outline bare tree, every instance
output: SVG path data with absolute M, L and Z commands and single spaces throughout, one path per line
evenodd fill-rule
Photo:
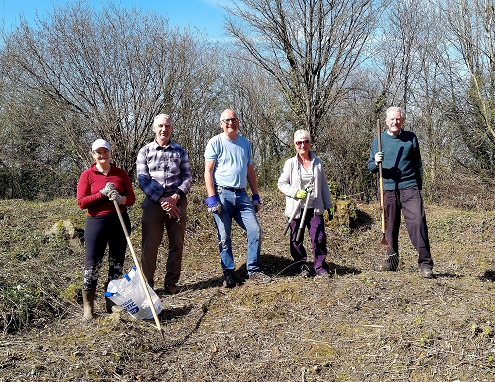
M 251 60 L 272 75 L 275 79 L 290 108 L 290 113 L 287 117 L 295 126 L 307 128 L 316 140 L 320 132 L 320 123 L 340 97 L 346 92 L 345 85 L 349 75 L 358 64 L 368 38 L 372 35 L 382 2 L 367 0 L 345 0 L 341 1 L 315 0 L 232 0 L 233 6 L 228 8 L 233 17 L 226 20 L 226 29 L 246 54 L 245 59 Z
M 257 174 L 260 185 L 274 185 L 278 178 L 281 165 L 279 161 L 286 158 L 286 154 L 292 155 L 292 126 L 286 126 L 284 108 L 285 103 L 280 92 L 276 91 L 278 87 L 273 77 L 252 62 L 238 59 L 235 50 L 225 47 L 228 57 L 222 64 L 222 72 L 219 85 L 223 90 L 223 97 L 226 102 L 225 107 L 233 107 L 237 112 L 240 119 L 240 133 L 251 141 L 254 161 L 257 168 Z
M 477 167 L 479 171 L 487 171 L 487 175 L 492 175 L 495 171 L 495 55 L 495 33 L 494 16 L 495 6 L 493 1 L 487 0 L 463 0 L 456 2 L 450 1 L 437 3 L 442 9 L 448 21 L 448 25 L 455 38 L 451 40 L 452 46 L 463 59 L 465 70 L 468 74 L 464 85 L 465 95 L 456 106 L 454 118 L 458 123 L 459 131 L 471 154 L 477 161 Z M 467 163 L 466 158 L 462 158 L 462 163 Z
M 114 159 L 133 176 L 134 170 L 136 151 L 150 139 L 152 118 L 161 112 L 175 114 L 180 97 L 185 104 L 186 93 L 180 91 L 184 89 L 184 78 L 190 75 L 193 62 L 189 59 L 203 44 L 188 33 L 181 33 L 168 27 L 167 20 L 154 14 L 145 17 L 135 9 L 129 11 L 110 6 L 97 13 L 84 2 L 62 8 L 55 9 L 51 17 L 38 20 L 34 26 L 24 21 L 18 29 L 6 38 L 5 51 L 10 67 L 9 75 L 21 81 L 26 91 L 39 92 L 67 111 L 64 127 L 67 143 L 79 154 L 80 158 L 86 160 L 90 141 L 98 137 L 106 138 L 113 144 Z M 209 63 L 202 61 L 194 61 L 195 66 L 206 67 Z M 85 128 L 74 128 L 74 123 Z

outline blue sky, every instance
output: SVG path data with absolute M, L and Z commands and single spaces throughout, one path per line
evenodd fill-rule
M 130 8 L 134 6 L 145 11 L 156 12 L 170 20 L 171 25 L 180 26 L 187 26 L 200 29 L 199 31 L 204 32 L 212 39 L 220 39 L 223 34 L 224 11 L 218 4 L 228 4 L 230 0 L 118 0 L 88 0 L 88 3 L 93 4 L 96 9 L 102 4 L 106 4 L 113 3 Z M 72 2 L 69 0 L 0 0 L 0 25 L 9 30 L 18 25 L 21 13 L 29 21 L 35 20 L 36 11 L 42 18 L 55 7 L 62 6 Z

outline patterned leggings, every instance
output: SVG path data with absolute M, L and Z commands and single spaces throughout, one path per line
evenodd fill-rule
M 118 217 L 117 213 L 111 213 L 106 215 L 93 217 L 87 215 L 86 220 L 84 239 L 85 237 L 86 252 L 83 285 L 83 290 L 93 289 L 96 288 L 107 244 L 109 248 L 109 256 L 108 261 L 109 265 L 107 282 L 111 280 L 119 278 L 122 274 L 127 244 L 127 240 Z M 128 231 L 130 235 L 131 227 L 130 220 L 126 212 L 122 212 L 122 216 Z

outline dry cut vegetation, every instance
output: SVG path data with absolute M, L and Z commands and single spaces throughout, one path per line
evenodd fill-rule
M 165 335 L 163 340 L 151 321 L 135 321 L 127 314 L 105 314 L 101 284 L 97 298 L 98 319 L 88 325 L 81 322 L 80 290 L 84 249 L 81 238 L 85 214 L 78 210 L 73 199 L 39 203 L 13 200 L 0 202 L 0 257 L 2 264 L 0 275 L 0 381 L 237 381 L 490 381 L 495 379 L 495 260 L 493 255 L 495 213 L 468 212 L 439 206 L 426 206 L 437 277 L 430 280 L 421 278 L 416 265 L 416 256 L 404 228 L 401 232 L 401 266 L 397 273 L 373 271 L 383 255 L 378 244 L 381 238 L 377 205 L 358 205 L 357 218 L 350 229 L 344 207 L 338 211 L 338 219 L 328 225 L 329 260 L 336 266 L 332 280 L 294 278 L 286 237 L 282 235 L 285 223 L 282 213 L 283 197 L 272 193 L 262 194 L 263 210 L 259 216 L 263 231 L 262 259 L 264 270 L 275 279 L 269 285 L 254 285 L 247 282 L 229 291 L 222 287 L 215 228 L 202 203 L 202 191 L 190 196 L 188 230 L 180 294 L 167 296 L 158 287 L 164 309 L 160 317 Z M 245 237 L 242 231 L 236 227 L 234 243 L 239 276 L 244 274 Z M 132 240 L 138 253 L 140 242 L 140 201 L 131 210 L 133 226 Z M 163 279 L 165 246 L 161 251 L 158 278 Z M 71 239 L 71 225 L 63 226 L 63 220 L 70 220 L 76 229 Z M 128 268 L 132 265 L 128 255 Z M 55 225 L 56 231 L 48 232 Z

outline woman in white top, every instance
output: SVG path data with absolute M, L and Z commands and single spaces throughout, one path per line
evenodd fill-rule
M 294 142 L 296 155 L 285 162 L 282 172 L 278 180 L 278 189 L 286 195 L 286 201 L 285 216 L 292 219 L 290 223 L 290 252 L 298 271 L 301 276 L 308 277 L 310 272 L 307 260 L 307 254 L 303 245 L 304 233 L 304 228 L 308 229 L 312 245 L 314 260 L 314 271 L 318 277 L 330 277 L 327 264 L 325 260 L 327 255 L 326 238 L 323 213 L 327 209 L 329 221 L 333 218 L 333 211 L 328 183 L 321 160 L 311 150 L 311 134 L 306 130 L 297 130 L 294 135 Z M 307 198 L 308 198 L 307 211 L 303 222 L 301 222 Z M 302 223 L 303 229 L 297 241 L 298 232 Z

